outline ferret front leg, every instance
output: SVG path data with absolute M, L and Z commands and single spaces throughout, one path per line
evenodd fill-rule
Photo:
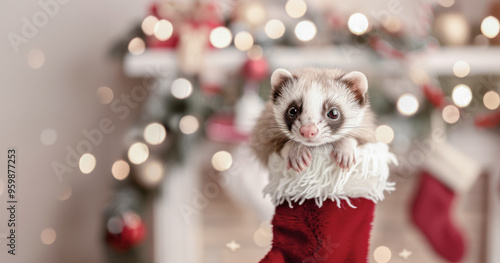
M 338 141 L 333 144 L 332 156 L 335 160 L 337 164 L 340 168 L 349 170 L 356 162 L 356 149 L 358 145 L 357 141 L 353 138 L 346 138 Z
M 287 165 L 287 169 L 292 169 L 297 172 L 301 172 L 305 170 L 311 164 L 312 158 L 312 153 L 310 148 L 300 143 L 288 142 L 283 148 L 281 153 L 283 158 L 286 159 Z

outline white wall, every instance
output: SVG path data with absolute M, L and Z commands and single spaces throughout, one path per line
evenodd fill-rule
M 110 110 L 110 106 L 99 103 L 96 96 L 97 88 L 104 85 L 111 87 L 116 95 L 127 93 L 134 85 L 123 77 L 120 63 L 110 59 L 107 53 L 112 44 L 131 29 L 134 22 L 140 20 L 147 10 L 147 0 L 131 1 L 70 0 L 60 8 L 28 43 L 19 46 L 19 52 L 15 53 L 8 39 L 9 31 L 21 35 L 22 17 L 30 18 L 42 9 L 36 0 L 0 1 L 0 145 L 0 199 L 0 262 L 106 262 L 103 247 L 103 211 L 109 203 L 113 181 L 110 171 L 111 163 L 123 153 L 122 140 L 124 133 L 136 118 L 132 115 L 122 121 Z M 80 131 L 98 128 L 98 122 L 106 116 L 117 126 L 114 132 L 105 136 L 103 142 L 92 150 L 97 159 L 96 169 L 90 174 L 84 176 L 77 168 L 64 177 L 63 183 L 59 182 L 51 166 L 52 161 L 64 162 L 67 144 L 74 149 L 78 142 L 85 138 Z M 6 196 L 5 190 L 6 178 L 6 150 L 10 145 L 18 148 L 18 202 L 17 218 L 18 222 L 17 257 L 9 256 L 6 251 L 6 240 L 4 235 L 7 229 Z M 39 69 L 29 68 L 26 55 L 33 47 L 42 50 L 46 57 L 45 64 Z M 48 147 L 40 142 L 40 134 L 46 128 L 54 129 L 58 135 L 56 143 Z M 41 243 L 40 232 L 47 227 L 55 228 L 57 235 L 56 242 L 48 246 Z M 73 191 L 71 198 L 65 201 L 58 200 L 57 196 L 65 184 L 69 184 Z

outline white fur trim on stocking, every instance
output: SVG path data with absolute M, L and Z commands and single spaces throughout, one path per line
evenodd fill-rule
M 435 150 L 426 160 L 424 167 L 427 171 L 433 174 L 436 178 L 456 192 L 467 192 L 474 183 L 479 175 L 482 169 L 481 165 L 476 161 L 446 142 L 435 144 Z
M 302 174 L 288 168 L 285 161 L 282 157 L 275 153 L 269 157 L 269 183 L 264 189 L 264 193 L 270 195 L 274 204 L 278 205 L 286 201 L 292 206 L 292 201 L 301 204 L 307 199 L 314 199 L 320 208 L 325 200 L 330 199 L 340 207 L 341 200 L 345 200 L 352 208 L 349 198 L 365 198 L 376 202 L 384 199 L 384 191 L 395 191 L 395 182 L 388 182 L 389 172 L 389 164 L 397 164 L 397 160 L 394 154 L 390 153 L 387 145 L 383 143 L 370 143 L 358 147 L 356 157 L 357 163 L 348 171 L 339 168 L 331 156 L 331 151 L 325 147 L 318 147 L 313 150 L 313 156 L 311 164 Z

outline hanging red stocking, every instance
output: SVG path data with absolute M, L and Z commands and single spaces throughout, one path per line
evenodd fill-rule
M 436 150 L 427 160 L 425 166 L 426 171 L 421 173 L 420 184 L 412 206 L 411 217 L 413 221 L 426 237 L 436 252 L 444 258 L 451 262 L 457 262 L 462 259 L 466 251 L 465 238 L 462 230 L 456 226 L 451 213 L 457 194 L 466 192 L 474 182 L 479 174 L 480 170 L 480 166 L 462 153 L 447 143 L 435 145 Z

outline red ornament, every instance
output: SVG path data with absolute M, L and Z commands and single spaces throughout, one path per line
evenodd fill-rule
M 136 213 L 130 211 L 123 214 L 122 217 L 114 217 L 109 220 L 107 224 L 107 228 L 106 239 L 107 243 L 118 252 L 125 252 L 134 247 L 142 243 L 145 238 L 146 234 L 146 228 L 141 219 Z
M 423 92 L 425 96 L 431 104 L 438 108 L 442 108 L 444 106 L 445 102 L 445 97 L 443 91 L 440 89 L 430 85 L 431 84 L 425 84 L 421 87 L 423 88 Z
M 266 59 L 262 57 L 255 59 L 248 59 L 245 63 L 243 67 L 243 73 L 247 79 L 258 82 L 263 80 L 267 78 L 269 73 L 269 68 L 268 63 Z

